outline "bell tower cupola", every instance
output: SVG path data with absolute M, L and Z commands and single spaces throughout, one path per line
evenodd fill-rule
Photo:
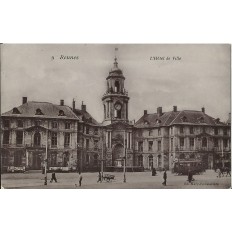
M 106 124 L 110 124 L 113 122 L 117 121 L 121 121 L 128 122 L 128 102 L 129 100 L 128 93 L 125 89 L 124 84 L 125 78 L 121 69 L 119 69 L 118 64 L 116 56 L 114 60 L 114 65 L 112 69 L 111 69 L 107 78 L 106 79 L 106 91 L 102 98 L 104 109 L 104 122 L 109 122 Z

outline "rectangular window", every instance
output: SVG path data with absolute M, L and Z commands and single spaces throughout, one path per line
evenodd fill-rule
M 224 148 L 228 147 L 228 140 L 227 139 L 223 139 L 223 146 Z
M 138 143 L 138 149 L 139 151 L 143 151 L 143 142 L 141 141 L 139 142 Z
M 98 148 L 98 140 L 94 140 L 94 150 L 97 150 Z
M 52 123 L 52 128 L 54 129 L 58 128 L 58 123 L 54 121 Z
M 158 151 L 161 151 L 161 141 L 158 141 Z
M 190 147 L 194 147 L 194 138 L 190 138 Z
M 206 133 L 206 128 L 204 127 L 202 127 L 202 133 Z
M 218 128 L 214 128 L 214 134 L 217 135 L 218 135 Z
M 173 138 L 171 138 L 171 152 L 173 149 Z
M 16 143 L 17 145 L 21 145 L 23 142 L 23 131 L 17 131 L 16 134 Z
M 181 125 L 180 130 L 181 135 L 183 132 L 184 134 L 184 129 Z
M 52 136 L 51 134 L 52 138 L 51 140 L 52 146 L 57 146 L 57 133 L 56 132 L 52 132 Z
M 149 149 L 147 150 L 152 151 L 153 149 L 153 141 L 149 141 Z
M 158 132 L 158 136 L 162 135 L 161 134 L 161 129 L 159 127 Z
M 216 138 L 214 138 L 214 147 L 218 147 L 218 139 Z
M 152 136 L 153 132 L 152 130 L 149 130 L 149 136 Z
M 95 128 L 94 131 L 94 135 L 98 135 L 98 128 Z
M 190 127 L 190 134 L 194 134 L 194 128 L 192 127 Z
M 180 147 L 184 147 L 184 138 L 180 138 Z
M 9 140 L 10 132 L 8 131 L 4 131 L 3 136 L 3 144 L 9 144 Z
M 19 128 L 23 128 L 23 121 L 22 120 L 18 120 L 17 123 L 17 124 Z
M 86 134 L 89 134 L 89 128 L 90 127 L 86 126 Z
M 65 147 L 69 147 L 70 145 L 70 133 L 65 133 L 64 141 L 64 145 Z
M 71 125 L 70 122 L 66 122 L 65 125 L 65 129 L 70 129 Z
M 89 139 L 86 139 L 86 149 L 89 149 Z
M 9 128 L 10 126 L 10 121 L 8 120 L 4 120 L 3 123 L 4 128 Z
M 227 129 L 224 129 L 223 132 L 224 135 L 227 135 Z

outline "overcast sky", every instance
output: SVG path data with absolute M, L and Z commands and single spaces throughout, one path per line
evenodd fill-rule
M 76 99 L 76 108 L 80 108 L 82 100 L 87 106 L 87 111 L 101 123 L 103 119 L 103 107 L 101 98 L 106 90 L 106 78 L 113 65 L 116 46 L 118 49 L 117 54 L 119 66 L 126 77 L 125 86 L 129 93 L 129 118 L 138 120 L 142 116 L 144 108 L 150 113 L 156 112 L 158 106 L 162 106 L 164 112 L 172 110 L 173 105 L 177 105 L 178 109 L 200 110 L 203 105 L 207 114 L 215 118 L 219 117 L 223 121 L 227 120 L 230 109 L 230 45 L 224 45 L 9 45 L 3 44 L 2 49 L 1 92 L 2 96 L 1 109 L 2 113 L 21 105 L 23 96 L 28 97 L 28 101 L 44 101 L 59 104 L 60 99 L 64 99 L 66 105 L 72 106 L 72 98 Z M 79 60 L 61 60 L 60 55 L 69 56 L 78 56 Z M 151 57 L 170 57 L 170 60 L 151 60 Z M 182 60 L 172 60 L 179 55 Z

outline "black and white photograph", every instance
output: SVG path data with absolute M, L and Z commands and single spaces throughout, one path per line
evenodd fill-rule
M 231 46 L 227 44 L 1 44 L 1 187 L 5 189 L 155 189 L 227 189 L 231 187 L 231 125 L 230 104 Z

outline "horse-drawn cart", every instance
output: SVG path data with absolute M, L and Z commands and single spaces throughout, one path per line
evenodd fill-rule
M 107 181 L 108 182 L 113 181 L 111 180 L 115 180 L 115 176 L 110 174 L 107 174 L 103 175 L 103 180 Z

